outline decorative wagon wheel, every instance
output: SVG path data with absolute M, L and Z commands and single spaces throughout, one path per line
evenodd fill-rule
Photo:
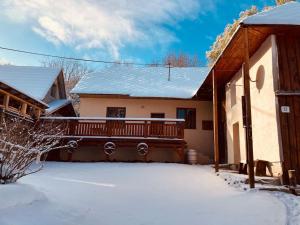
M 147 155 L 147 154 L 149 151 L 149 146 L 145 143 L 139 143 L 137 146 L 137 150 L 139 154 L 139 155 L 143 156 Z
M 67 145 L 70 149 L 74 149 L 78 148 L 78 144 L 77 141 L 73 140 L 70 140 L 67 144 Z
M 110 155 L 111 155 L 116 152 L 116 144 L 112 142 L 106 142 L 104 146 L 104 150 L 105 154 Z

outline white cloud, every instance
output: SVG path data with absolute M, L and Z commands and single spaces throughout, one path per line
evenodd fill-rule
M 158 44 L 164 46 L 169 44 L 177 40 L 177 36 L 164 26 L 166 24 L 175 26 L 177 22 L 186 19 L 195 19 L 199 13 L 204 13 L 212 9 L 213 5 L 205 0 L 134 0 L 71 0 L 57 1 L 49 0 L 7 0 L 0 3 L 0 6 L 8 17 L 15 22 L 22 22 L 30 25 L 33 31 L 56 45 L 62 44 L 81 49 L 98 48 L 109 52 L 113 58 L 119 59 L 120 49 L 127 44 L 132 44 L 147 47 L 151 47 Z
M 0 65 L 8 65 L 12 64 L 12 63 L 4 58 L 1 58 L 0 56 Z

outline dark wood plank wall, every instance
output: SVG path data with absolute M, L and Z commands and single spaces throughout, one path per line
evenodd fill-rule
M 300 89 L 300 36 L 277 35 L 279 75 L 279 80 L 277 93 L 279 106 L 290 106 L 290 113 L 285 113 L 281 112 L 281 108 L 279 108 L 282 146 L 284 162 L 283 165 L 285 182 L 288 178 L 287 171 L 294 168 L 296 171 L 298 183 L 300 183 L 300 95 L 299 97 Z

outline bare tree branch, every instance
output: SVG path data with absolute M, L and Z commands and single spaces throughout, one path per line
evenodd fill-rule
M 43 162 L 45 161 L 47 154 L 51 151 L 61 149 L 70 149 L 70 146 L 73 147 L 77 145 L 72 142 L 72 146 L 68 144 L 63 144 L 63 135 L 67 128 L 68 124 L 51 122 L 38 122 L 35 124 L 31 124 L 30 122 L 19 119 L 7 117 L 0 125 L 0 183 L 4 184 L 14 182 L 24 176 L 40 171 L 43 167 Z M 39 164 L 39 168 L 31 168 L 34 161 Z
M 46 58 L 40 62 L 42 66 L 56 68 L 63 69 L 64 76 L 67 95 L 69 98 L 73 99 L 74 106 L 76 111 L 78 112 L 79 99 L 78 95 L 70 93 L 71 91 L 82 77 L 87 74 L 93 71 L 93 70 L 88 67 L 86 63 L 80 62 L 75 60 L 57 59 L 50 58 Z

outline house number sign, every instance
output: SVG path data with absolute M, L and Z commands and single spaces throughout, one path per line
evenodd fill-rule
M 290 113 L 290 107 L 288 106 L 281 106 L 281 112 L 284 113 Z

